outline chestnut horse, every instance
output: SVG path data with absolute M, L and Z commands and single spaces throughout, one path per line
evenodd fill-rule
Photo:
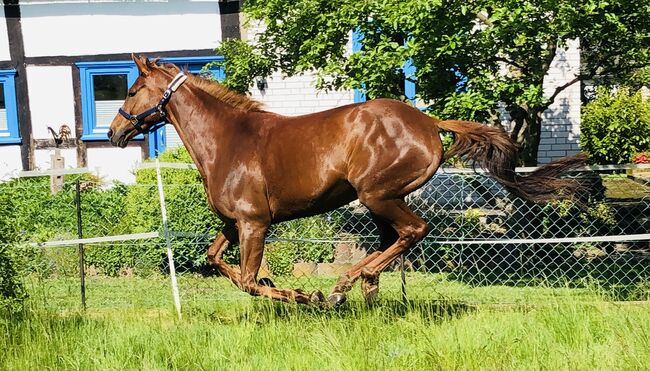
M 427 235 L 428 224 L 408 207 L 403 198 L 430 179 L 443 161 L 443 149 L 439 134 L 441 130 L 455 133 L 455 143 L 445 156 L 459 155 L 476 161 L 513 194 L 535 202 L 544 201 L 576 189 L 574 182 L 557 178 L 564 172 L 584 164 L 584 156 L 566 158 L 542 167 L 525 178 L 514 173 L 517 149 L 503 130 L 473 122 L 437 120 L 406 104 L 395 100 L 379 99 L 300 116 L 290 117 L 264 111 L 260 103 L 231 91 L 220 84 L 184 73 L 172 65 L 160 65 L 145 58 L 133 56 L 140 75 L 129 90 L 123 107 L 111 124 L 108 135 L 112 144 L 124 147 L 137 133 L 150 131 L 157 125 L 167 122 L 174 126 L 201 174 L 210 207 L 226 224 L 208 250 L 209 261 L 243 291 L 276 299 L 301 303 L 325 302 L 319 290 L 309 295 L 299 290 L 274 288 L 271 282 L 256 281 L 262 260 L 266 233 L 272 223 L 318 214 L 335 209 L 357 199 L 368 208 L 380 233 L 380 247 L 342 275 L 328 298 L 332 306 L 345 302 L 345 295 L 358 278 L 362 279 L 362 291 L 366 301 L 372 301 L 378 293 L 379 274 L 395 259 Z M 226 264 L 222 258 L 225 249 L 236 242 L 240 244 L 241 263 L 239 269 Z

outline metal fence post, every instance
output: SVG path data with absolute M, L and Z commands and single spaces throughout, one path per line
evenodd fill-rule
M 400 266 L 401 286 L 402 300 L 405 305 L 407 302 L 406 286 L 405 265 L 405 255 L 403 254 L 401 255 L 400 256 Z
M 78 243 L 79 263 L 80 285 L 81 296 L 81 300 L 82 306 L 85 311 L 86 308 L 86 294 L 85 289 L 84 248 L 84 243 Z M 75 186 L 75 202 L 76 206 L 77 226 L 78 238 L 81 239 L 83 238 L 82 224 L 81 200 L 80 187 L 80 182 L 81 181 L 77 180 Z
M 162 219 L 165 239 L 166 241 L 167 253 L 170 271 L 170 276 L 172 288 L 172 292 L 177 313 L 179 321 L 182 319 L 181 308 L 178 285 L 177 282 L 175 267 L 171 245 L 165 202 L 163 186 L 159 161 L 156 157 L 156 165 L 157 183 L 158 187 Z

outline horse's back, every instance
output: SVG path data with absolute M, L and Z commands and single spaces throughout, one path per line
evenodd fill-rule
M 275 120 L 269 123 L 261 142 L 260 153 L 271 211 L 277 218 L 284 219 L 288 214 L 309 215 L 329 210 L 356 199 L 358 191 L 369 188 L 374 184 L 386 184 L 389 179 L 399 193 L 406 184 L 418 183 L 419 178 L 430 176 L 432 163 L 438 163 L 441 156 L 441 146 L 434 121 L 415 109 L 397 101 L 387 100 L 375 100 L 362 104 L 350 105 L 312 114 L 291 117 L 275 116 Z

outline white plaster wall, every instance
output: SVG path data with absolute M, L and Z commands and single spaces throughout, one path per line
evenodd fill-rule
M 9 46 L 7 30 L 6 19 L 4 15 L 4 12 L 0 12 L 0 60 L 6 61 L 10 60 Z
M 87 167 L 91 172 L 96 174 L 105 182 L 110 182 L 114 180 L 126 183 L 135 183 L 135 178 L 133 171 L 137 163 L 142 161 L 141 147 L 128 147 L 123 149 L 115 148 L 88 148 L 87 153 Z
M 41 150 L 35 150 L 34 153 L 35 168 L 41 170 L 48 170 L 52 168 L 51 163 L 51 156 L 56 151 L 53 149 L 43 149 Z M 65 168 L 77 168 L 77 157 L 76 148 L 61 148 L 61 154 L 64 158 L 64 164 Z
M 556 159 L 579 152 L 580 120 L 580 110 L 581 104 L 579 83 L 575 83 L 566 89 L 556 97 L 555 102 L 543 114 L 543 123 L 538 158 L 539 163 L 547 163 Z M 549 97 L 553 94 L 556 88 L 574 79 L 580 73 L 580 45 L 578 40 L 573 40 L 568 42 L 566 49 L 559 49 L 555 58 L 552 63 L 543 85 L 545 96 Z
M 22 170 L 22 165 L 21 154 L 19 145 L 0 145 L 0 181 L 8 179 L 15 175 Z
M 29 95 L 29 104 L 31 115 L 33 135 L 35 139 L 48 139 L 53 138 L 47 129 L 48 126 L 52 127 L 57 133 L 62 124 L 68 125 L 72 132 L 72 137 L 75 137 L 75 131 L 74 96 L 71 67 L 67 66 L 27 66 L 27 76 Z
M 135 0 L 137 1 L 86 1 L 82 2 L 50 1 L 21 1 L 22 27 L 26 56 L 67 56 L 132 52 L 150 52 L 172 50 L 185 50 L 215 48 L 221 39 L 220 19 L 217 0 L 191 1 L 193 0 L 155 1 Z

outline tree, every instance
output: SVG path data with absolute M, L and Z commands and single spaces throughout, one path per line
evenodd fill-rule
M 521 147 L 521 163 L 535 166 L 541 131 L 542 114 L 566 88 L 583 80 L 622 78 L 650 61 L 650 3 L 627 0 L 612 2 L 597 0 L 570 1 L 566 0 L 469 0 L 371 0 L 359 1 L 337 0 L 247 0 L 243 9 L 249 18 L 263 21 L 265 27 L 254 43 L 238 40 L 226 40 L 216 52 L 225 55 L 226 83 L 241 91 L 247 90 L 255 76 L 266 76 L 278 70 L 289 76 L 315 70 L 319 89 L 362 89 L 370 98 L 385 97 L 404 99 L 403 80 L 417 80 L 417 97 L 428 104 L 429 111 L 442 118 L 462 118 L 496 123 L 500 107 L 505 107 L 514 121 L 512 137 Z M 553 59 L 568 42 L 579 38 L 582 49 L 582 68 L 577 77 L 545 96 L 542 86 Z M 349 54 L 347 45 L 354 29 L 362 46 L 359 52 Z M 405 64 L 415 65 L 416 74 L 405 74 Z

